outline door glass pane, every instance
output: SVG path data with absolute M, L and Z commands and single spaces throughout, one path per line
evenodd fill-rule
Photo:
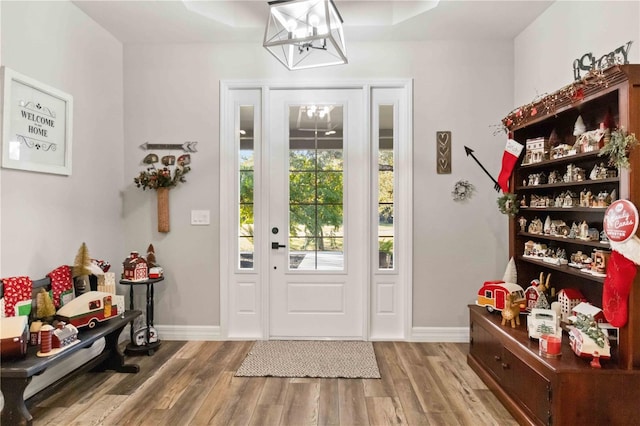
M 379 269 L 393 269 L 395 231 L 394 216 L 394 188 L 395 182 L 394 159 L 394 139 L 393 141 L 394 130 L 393 126 L 394 120 L 394 116 L 393 105 L 379 105 L 379 133 L 378 156 L 378 235 Z
M 343 193 L 344 189 L 343 146 L 343 107 L 338 105 L 298 105 L 290 107 L 289 150 L 289 270 L 344 270 L 344 234 Z
M 254 265 L 254 191 L 255 187 L 254 170 L 254 106 L 240 106 L 239 153 L 238 157 L 239 161 L 238 167 L 239 171 L 238 181 L 239 187 L 239 210 L 238 222 L 239 226 L 238 243 L 238 264 L 240 269 L 253 269 Z

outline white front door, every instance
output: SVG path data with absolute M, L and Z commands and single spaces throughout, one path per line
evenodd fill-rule
M 269 103 L 270 116 L 267 127 L 269 152 L 268 215 L 269 237 L 269 338 L 366 338 L 365 319 L 370 246 L 368 205 L 370 172 L 363 90 L 355 89 L 313 90 L 272 90 Z

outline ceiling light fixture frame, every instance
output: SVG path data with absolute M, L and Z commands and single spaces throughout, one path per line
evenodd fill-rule
M 274 0 L 268 2 L 270 9 L 269 17 L 266 25 L 263 46 L 286 67 L 290 70 L 295 70 L 344 64 L 348 63 L 344 39 L 343 20 L 335 5 L 334 0 Z

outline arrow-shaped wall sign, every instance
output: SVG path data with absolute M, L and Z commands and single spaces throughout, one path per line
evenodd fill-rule
M 466 146 L 464 146 L 467 156 L 471 156 L 474 160 L 494 183 L 494 188 L 498 193 L 500 190 L 500 186 L 496 180 L 491 175 L 475 156 L 474 151 L 470 148 Z
M 182 150 L 185 152 L 197 152 L 196 147 L 197 141 L 188 141 L 181 144 L 154 144 L 146 142 L 139 147 L 144 150 Z

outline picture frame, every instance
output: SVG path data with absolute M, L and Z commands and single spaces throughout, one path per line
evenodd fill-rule
M 68 94 L 3 66 L 0 70 L 2 85 L 2 132 L 2 167 L 6 168 L 63 175 L 72 175 L 72 129 L 73 97 Z

